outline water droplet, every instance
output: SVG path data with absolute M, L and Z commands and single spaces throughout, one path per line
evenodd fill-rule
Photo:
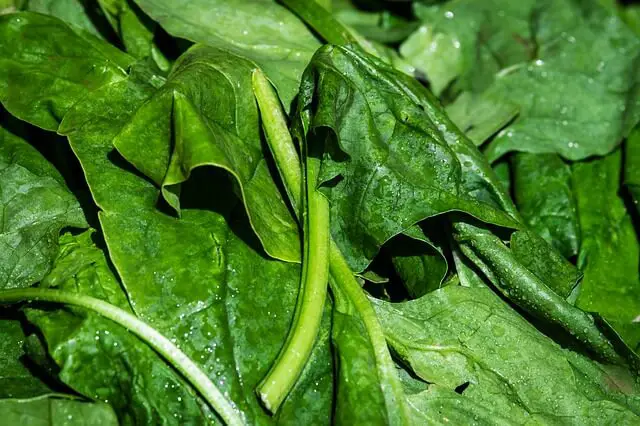
M 534 62 L 536 66 L 540 66 L 544 65 L 544 61 L 540 59 L 536 59 L 538 60 L 534 60 L 536 61 Z
M 453 19 L 454 17 L 454 13 L 451 11 L 446 11 L 444 15 L 447 19 Z
M 460 42 L 458 40 L 454 40 L 453 43 L 454 48 L 459 49 L 461 46 Z

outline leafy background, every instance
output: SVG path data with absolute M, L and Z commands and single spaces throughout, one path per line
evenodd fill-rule
M 361 46 L 323 45 L 333 32 L 291 1 L 245 0 L 240 2 L 144 0 L 0 0 L 0 289 L 40 287 L 93 296 L 131 312 L 167 336 L 201 367 L 251 424 L 408 424 L 439 423 L 520 424 L 636 424 L 640 415 L 637 351 L 640 347 L 640 287 L 637 201 L 640 193 L 640 69 L 639 8 L 604 0 L 363 2 L 354 0 L 321 1 L 330 23 L 346 26 Z M 204 424 L 221 420 L 183 378 L 150 348 L 122 327 L 83 309 L 34 303 L 0 310 L 0 416 L 11 424 Z M 309 363 L 277 414 L 267 414 L 254 391 L 278 355 L 291 324 L 300 286 L 300 228 L 266 143 L 251 86 L 251 72 L 258 66 L 274 86 L 302 149 L 322 150 L 319 188 L 330 201 L 331 235 L 363 287 L 370 311 L 333 285 Z M 370 313 L 384 334 L 386 345 L 371 338 Z M 392 354 L 391 365 L 377 366 L 379 351 Z

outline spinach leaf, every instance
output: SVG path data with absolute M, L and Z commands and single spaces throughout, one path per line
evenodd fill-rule
M 38 151 L 21 138 L 0 126 L 0 224 L 0 288 L 27 287 L 40 280 L 49 270 L 58 250 L 58 239 L 61 229 L 67 227 L 84 228 L 88 226 L 83 212 L 77 200 L 67 187 L 61 175 Z
M 496 100 L 498 105 L 505 101 L 519 105 L 520 116 L 509 128 L 498 135 L 488 148 L 487 154 L 491 161 L 512 150 L 542 153 L 557 153 L 568 159 L 576 160 L 608 153 L 628 134 L 640 117 L 637 92 L 639 76 L 638 67 L 640 41 L 612 10 L 602 6 L 595 0 L 576 3 L 568 0 L 513 2 L 497 0 L 487 2 L 455 1 L 433 6 L 416 5 L 415 11 L 425 24 L 406 43 L 401 50 L 416 67 L 424 67 L 438 93 L 456 78 L 455 89 L 485 94 L 486 98 Z
M 119 420 L 124 423 L 153 423 L 172 418 L 177 420 L 196 421 L 212 416 L 207 407 L 198 402 L 188 386 L 155 352 L 123 328 L 96 314 L 91 314 L 81 309 L 42 310 L 30 308 L 26 310 L 27 319 L 39 329 L 43 336 L 49 353 L 59 367 L 58 378 L 77 392 L 89 398 L 110 404 L 118 415 Z M 75 237 L 67 233 L 61 239 L 60 254 L 51 272 L 42 282 L 40 286 L 96 297 L 126 310 L 130 310 L 128 300 L 117 279 L 113 276 L 103 252 L 92 244 L 92 230 Z
M 0 399 L 0 415 L 6 424 L 16 424 L 28 426 L 48 426 L 52 425 L 77 426 L 115 426 L 119 424 L 114 412 L 107 404 L 86 402 L 85 401 L 55 397 L 43 397 L 31 399 Z
M 154 36 L 156 24 L 129 0 L 98 0 L 99 5 L 110 25 L 118 34 L 126 51 L 133 56 L 139 59 L 149 57 L 153 59 L 159 68 L 163 71 L 168 71 L 170 67 L 170 63 L 158 47 L 154 42 Z
M 132 58 L 114 47 L 75 28 L 70 27 L 56 18 L 29 12 L 0 16 L 0 100 L 8 111 L 18 117 L 28 117 L 31 123 L 48 130 L 56 130 L 59 123 L 71 106 L 89 92 L 105 84 L 123 79 L 126 75 L 126 69 L 134 62 Z M 54 74 L 48 73 L 52 69 L 56 69 Z
M 625 156 L 624 173 L 624 183 L 627 187 L 631 195 L 632 199 L 637 211 L 640 211 L 640 207 L 638 204 L 640 201 L 640 127 L 637 126 L 631 133 L 627 139 L 624 152 Z
M 0 322 L 0 402 L 7 398 L 30 398 L 52 393 L 51 389 L 41 378 L 37 376 L 29 366 L 27 360 L 25 348 L 27 337 L 22 325 L 17 316 L 3 317 Z
M 584 278 L 580 286 L 575 305 L 587 311 L 598 312 L 608 321 L 634 350 L 640 343 L 640 324 L 638 320 L 640 313 L 640 280 L 638 276 L 640 248 L 631 218 L 617 192 L 620 186 L 621 152 L 618 150 L 606 157 L 574 164 L 572 168 L 573 174 L 573 184 L 577 202 L 582 238 L 578 259 L 578 265 L 584 272 Z
M 114 145 L 125 158 L 162 187 L 162 195 L 171 206 L 180 211 L 180 187 L 197 167 L 212 166 L 228 171 L 237 181 L 240 195 L 246 205 L 251 224 L 266 250 L 271 256 L 288 261 L 300 261 L 300 247 L 297 224 L 272 177 L 265 154 L 267 150 L 261 139 L 258 111 L 252 90 L 251 75 L 255 65 L 243 58 L 222 50 L 198 45 L 182 55 L 173 68 L 167 81 L 134 115 L 114 140 Z M 146 144 L 141 148 L 139 140 L 141 133 L 145 134 Z
M 81 0 L 27 0 L 23 6 L 23 10 L 26 10 L 52 16 L 57 18 L 71 25 L 88 32 L 99 38 L 104 39 L 101 29 L 100 23 L 96 22 L 95 15 L 97 9 L 94 4 Z
M 514 103 L 500 99 L 492 99 L 489 95 L 483 94 L 477 95 L 470 92 L 463 92 L 451 104 L 447 105 L 446 110 L 451 119 L 477 146 L 481 145 L 510 122 L 518 115 L 519 109 L 518 105 Z
M 565 281 L 558 282 L 542 280 L 551 274 L 558 279 L 564 278 L 566 274 L 556 274 L 550 270 L 541 280 L 540 274 L 526 268 L 515 255 L 500 239 L 485 228 L 458 220 L 455 224 L 455 237 L 464 253 L 505 297 L 530 314 L 550 324 L 558 326 L 592 351 L 603 361 L 613 363 L 625 363 L 623 356 L 617 353 L 612 342 L 602 333 L 590 315 L 566 302 L 553 288 L 564 285 Z
M 577 254 L 580 241 L 580 230 L 578 222 L 578 214 L 571 183 L 571 171 L 570 166 L 564 163 L 556 154 L 537 154 L 519 153 L 514 155 L 512 161 L 514 173 L 514 188 L 515 200 L 521 214 L 532 230 L 542 237 L 567 258 Z
M 355 271 L 363 270 L 385 241 L 425 218 L 453 210 L 461 210 L 489 222 L 516 228 L 518 223 L 502 208 L 510 203 L 485 177 L 485 173 L 493 174 L 485 161 L 482 169 L 473 163 L 481 156 L 464 136 L 454 133 L 441 113 L 433 112 L 439 108 L 428 100 L 419 86 L 407 76 L 370 56 L 348 47 L 326 46 L 318 51 L 304 75 L 301 88 L 298 114 L 307 122 L 313 138 L 309 144 L 325 144 L 325 152 L 319 184 L 323 186 L 331 202 L 332 236 Z M 320 132 L 323 128 L 331 129 L 330 133 Z
M 74 152 L 79 158 L 94 199 L 100 210 L 100 223 L 109 252 L 133 311 L 176 342 L 235 402 L 249 421 L 259 423 L 281 422 L 285 423 L 320 422 L 329 417 L 332 384 L 331 362 L 327 345 L 328 331 L 321 335 L 307 368 L 276 418 L 269 418 L 258 404 L 254 389 L 275 357 L 286 334 L 298 289 L 299 266 L 265 259 L 240 209 L 237 215 L 228 213 L 237 202 L 231 197 L 222 215 L 207 208 L 183 208 L 181 220 L 171 217 L 156 208 L 158 190 L 151 182 L 132 172 L 113 149 L 113 140 L 141 107 L 159 92 L 154 86 L 163 81 L 143 67 L 135 66 L 130 73 L 88 93 L 69 92 L 60 102 L 68 103 L 73 96 L 73 109 L 66 114 L 57 132 L 68 136 Z M 58 67 L 42 64 L 51 79 L 68 69 L 67 59 L 58 56 Z M 41 110 L 35 109 L 18 115 L 30 121 L 38 120 Z M 189 402 L 183 396 L 181 404 L 196 407 L 202 404 L 192 396 Z M 13 71 L 17 78 L 23 78 L 28 70 L 16 66 Z M 50 37 L 51 44 L 66 43 L 68 38 Z M 254 312 L 267 311 L 268 322 Z M 137 138 L 138 148 L 142 150 L 147 141 Z M 203 199 L 216 201 L 211 194 L 207 193 Z M 178 415 L 190 416 L 190 411 L 178 411 Z M 226 179 L 218 175 L 219 182 L 227 184 Z M 200 191 L 213 186 L 198 186 Z M 311 397 L 317 391 L 321 398 Z M 302 410 L 292 408 L 309 407 Z
M 457 286 L 448 286 L 417 300 L 395 304 L 372 299 L 373 304 L 384 327 L 386 338 L 400 359 L 420 378 L 429 383 L 428 390 L 412 395 L 413 405 L 425 407 L 423 419 L 438 416 L 441 422 L 450 416 L 458 416 L 460 423 L 466 423 L 474 419 L 487 424 L 503 423 L 512 424 L 570 422 L 595 425 L 610 422 L 637 423 L 640 410 L 638 395 L 639 388 L 632 374 L 625 370 L 603 366 L 583 356 L 560 347 L 511 309 L 487 288 L 468 288 Z M 447 404 L 438 410 L 438 403 Z
M 384 9 L 380 10 L 366 10 L 358 8 L 357 2 L 350 0 L 333 0 L 331 3 L 331 11 L 337 20 L 350 27 L 369 40 L 376 41 L 382 43 L 394 43 L 402 41 L 415 30 L 417 23 L 408 20 L 403 17 Z
M 171 0 L 134 0 L 142 9 L 172 35 L 230 51 L 257 64 L 273 82 L 285 106 L 289 106 L 296 94 L 303 70 L 319 44 L 310 31 L 293 15 L 273 0 L 246 0 L 239 2 L 200 0 L 177 1 Z
M 391 258 L 395 271 L 402 281 L 410 297 L 417 298 L 440 287 L 448 271 L 448 266 L 441 242 L 428 238 L 424 233 L 416 238 L 402 234 L 393 238 L 386 246 Z

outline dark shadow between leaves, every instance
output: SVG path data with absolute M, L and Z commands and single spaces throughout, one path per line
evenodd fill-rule
M 39 380 L 54 393 L 61 393 L 70 394 L 81 398 L 81 396 L 58 379 L 59 368 L 55 362 L 47 352 L 44 338 L 38 329 L 26 320 L 24 313 L 20 311 L 19 304 L 14 307 L 0 311 L 0 321 L 19 321 L 25 338 L 23 345 L 24 354 L 20 356 L 19 361 L 35 378 Z

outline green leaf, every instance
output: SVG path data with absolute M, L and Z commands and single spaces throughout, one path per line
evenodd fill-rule
M 532 272 L 543 282 L 550 286 L 554 292 L 566 299 L 571 293 L 582 277 L 582 275 L 575 266 L 568 261 L 559 253 L 551 248 L 546 241 L 541 238 L 538 234 L 530 231 L 519 231 L 511 234 L 510 246 L 510 250 L 519 263 Z
M 422 227 L 424 231 L 417 234 L 412 232 L 408 235 L 402 234 L 395 237 L 384 246 L 389 253 L 395 270 L 412 298 L 417 298 L 440 287 L 448 271 L 447 261 L 442 248 L 441 237 L 434 228 L 442 225 L 437 221 L 427 221 Z
M 335 423 L 341 424 L 410 425 L 410 413 L 399 377 L 388 350 L 382 328 L 369 301 L 356 282 L 344 259 L 332 241 L 330 262 L 331 286 L 334 297 L 334 307 L 332 329 L 332 340 L 338 367 L 336 382 L 336 400 L 334 412 Z
M 420 378 L 430 384 L 427 390 L 411 396 L 412 406 L 423 407 L 424 418 L 433 417 L 445 422 L 444 417 L 461 424 L 478 421 L 482 424 L 516 424 L 570 422 L 581 424 L 632 424 L 639 421 L 640 409 L 639 388 L 632 374 L 625 370 L 601 365 L 583 356 L 560 347 L 521 317 L 487 288 L 468 288 L 450 285 L 415 301 L 393 304 L 377 300 L 372 301 L 384 329 L 387 340 L 399 358 Z M 454 394 L 457 389 L 462 395 Z
M 553 154 L 538 154 L 518 153 L 513 157 L 512 162 L 514 173 L 514 187 L 515 201 L 522 216 L 533 231 L 542 237 L 567 258 L 577 254 L 580 241 L 580 231 L 578 221 L 578 214 L 571 184 L 571 169 L 561 158 Z
M 598 327 L 591 316 L 570 304 L 554 290 L 566 286 L 566 274 L 557 274 L 558 270 L 554 267 L 547 270 L 529 270 L 516 256 L 517 251 L 511 250 L 496 236 L 486 229 L 458 220 L 454 225 L 455 237 L 464 253 L 482 272 L 504 296 L 523 310 L 546 323 L 557 326 L 593 352 L 602 360 L 611 363 L 623 364 L 626 360 L 614 350 L 614 346 Z M 550 276 L 563 281 L 558 282 L 550 281 Z M 538 261 L 532 265 L 546 266 Z
M 110 403 L 122 422 L 149 423 L 171 418 L 176 414 L 187 419 L 204 418 L 209 411 L 194 400 L 193 393 L 180 377 L 152 350 L 125 329 L 98 315 L 89 313 L 81 309 L 40 310 L 30 308 L 25 312 L 29 321 L 38 327 L 46 342 L 48 351 L 59 367 L 59 379 L 77 392 L 89 398 Z M 88 231 L 76 237 L 66 233 L 61 239 L 61 250 L 52 272 L 42 281 L 41 286 L 96 297 L 126 310 L 130 309 L 126 296 L 117 279 L 113 276 L 103 252 L 92 244 L 92 231 Z
M 48 385 L 41 380 L 29 367 L 26 361 L 25 344 L 26 336 L 20 321 L 11 317 L 7 318 L 3 317 L 0 321 L 0 402 L 5 398 L 29 398 L 51 393 L 52 391 Z
M 367 39 L 383 43 L 396 43 L 402 41 L 415 30 L 417 23 L 408 20 L 387 10 L 367 10 L 359 9 L 353 0 L 333 0 L 331 11 L 336 19 L 356 31 Z
M 28 0 L 22 9 L 26 10 L 52 16 L 57 18 L 71 25 L 88 32 L 97 37 L 102 39 L 104 38 L 100 31 L 100 27 L 94 22 L 96 9 L 94 5 L 90 5 L 86 2 L 81 0 Z
M 48 130 L 56 130 L 61 119 L 74 103 L 91 91 L 105 84 L 123 79 L 126 75 L 125 71 L 132 62 L 132 58 L 112 46 L 93 37 L 89 33 L 76 34 L 77 29 L 73 29 L 56 18 L 29 12 L 0 16 L 0 100 L 8 111 L 19 117 L 28 118 L 31 123 Z
M 99 5 L 113 29 L 117 32 L 123 44 L 126 51 L 133 56 L 140 59 L 148 57 L 151 57 L 162 71 L 169 71 L 170 64 L 158 47 L 154 42 L 154 33 L 156 25 L 150 18 L 143 13 L 129 0 L 98 0 Z
M 416 13 L 425 24 L 403 47 L 406 57 L 417 67 L 425 66 L 426 73 L 439 91 L 456 78 L 455 87 L 496 100 L 496 108 L 506 101 L 519 106 L 520 115 L 508 129 L 498 134 L 486 152 L 492 161 L 512 150 L 540 153 L 557 153 L 571 160 L 606 154 L 615 148 L 640 118 L 640 105 L 637 94 L 640 78 L 638 64 L 640 41 L 611 9 L 601 6 L 597 1 L 573 2 L 569 0 L 524 1 L 514 2 L 499 0 L 480 2 L 460 0 L 434 6 L 416 6 Z
M 67 227 L 84 228 L 88 226 L 83 212 L 77 200 L 67 187 L 61 175 L 38 151 L 21 138 L 0 127 L 0 204 L 1 208 L 0 219 L 2 226 L 0 230 L 0 288 L 27 287 L 40 280 L 49 270 L 58 250 L 58 237 L 61 229 Z
M 508 101 L 503 101 L 499 99 L 492 99 L 488 96 L 482 95 L 475 95 L 470 92 L 465 92 L 456 98 L 454 102 L 446 106 L 446 111 L 452 121 L 473 141 L 476 146 L 480 146 L 492 136 L 504 127 L 518 115 L 519 109 L 518 105 Z
M 624 169 L 624 183 L 627 187 L 632 197 L 636 210 L 640 212 L 640 130 L 640 126 L 636 126 L 627 139 L 625 146 L 624 156 L 625 160 Z
M 617 151 L 604 158 L 573 164 L 573 182 L 578 209 L 582 238 L 578 260 L 578 265 L 584 272 L 584 278 L 580 286 L 576 306 L 588 311 L 598 312 L 608 321 L 633 349 L 637 349 L 640 342 L 640 280 L 638 275 L 640 252 L 640 248 L 631 218 L 627 212 L 618 192 L 620 186 L 621 152 Z
M 260 67 L 274 84 L 287 109 L 296 95 L 303 70 L 319 44 L 310 31 L 292 14 L 273 0 L 245 0 L 241 2 L 231 2 L 220 0 L 180 0 L 135 0 L 139 7 L 172 35 L 226 50 L 252 61 Z
M 188 180 L 194 169 L 204 166 L 215 166 L 227 171 L 237 182 L 251 222 L 267 253 L 279 259 L 296 262 L 300 260 L 300 246 L 297 223 L 273 180 L 265 154 L 268 150 L 261 140 L 261 129 L 257 106 L 252 91 L 251 74 L 255 66 L 247 60 L 222 50 L 198 45 L 182 55 L 172 70 L 167 82 L 134 115 L 114 141 L 114 145 L 125 158 L 162 187 L 162 194 L 172 207 L 180 211 L 180 185 Z M 146 145 L 141 149 L 139 139 L 141 134 L 145 135 Z
M 153 96 L 154 89 L 134 78 L 102 88 L 67 116 L 60 129 L 69 139 L 84 168 L 94 198 L 103 211 L 100 217 L 110 255 L 127 290 L 132 307 L 139 316 L 170 337 L 179 339 L 180 347 L 206 370 L 244 413 L 247 419 L 260 423 L 268 421 L 253 391 L 276 356 L 286 334 L 297 295 L 300 272 L 298 266 L 264 259 L 244 217 L 227 225 L 224 217 L 206 209 L 183 209 L 181 220 L 170 217 L 156 209 L 157 189 L 147 181 L 120 168 L 112 162 L 112 140 L 136 111 Z M 326 332 L 320 340 L 298 385 L 289 396 L 282 409 L 294 421 L 325 416 L 330 403 L 328 396 L 332 382 L 327 370 L 330 366 Z M 198 199 L 215 200 L 215 187 L 194 182 Z M 306 395 L 315 388 L 324 397 L 308 400 Z M 144 149 L 146 141 L 138 137 L 138 149 Z M 288 405 L 309 407 L 293 412 Z M 118 111 L 110 117 L 100 113 L 105 110 Z
M 318 51 L 303 77 L 298 112 L 306 126 L 308 122 L 310 144 L 326 144 L 320 182 L 331 201 L 332 235 L 354 271 L 362 271 L 385 241 L 426 218 L 453 210 L 464 211 L 485 221 L 510 227 L 518 227 L 517 223 L 510 214 L 514 210 L 509 199 L 497 185 L 495 175 L 475 147 L 454 127 L 435 103 L 418 83 L 371 56 L 348 47 L 326 46 Z M 327 137 L 324 127 L 332 130 Z
M 102 403 L 91 403 L 78 400 L 55 397 L 44 397 L 31 399 L 0 399 L 0 416 L 5 424 L 31 426 L 115 426 L 119 424 L 115 414 L 109 405 Z
M 108 251 L 134 313 L 177 343 L 184 352 L 201 367 L 235 403 L 250 423 L 322 423 L 329 418 L 333 381 L 328 339 L 329 324 L 325 322 L 311 358 L 298 383 L 275 418 L 266 416 L 253 391 L 277 355 L 289 327 L 298 289 L 300 270 L 298 265 L 269 260 L 265 257 L 241 209 L 234 216 L 229 213 L 239 201 L 232 193 L 222 199 L 215 193 L 217 185 L 228 185 L 227 175 L 204 169 L 200 178 L 194 177 L 183 186 L 183 196 L 190 202 L 182 208 L 181 220 L 171 216 L 157 208 L 158 189 L 154 184 L 133 171 L 112 146 L 114 139 L 141 108 L 154 97 L 163 81 L 144 67 L 134 66 L 129 75 L 84 94 L 82 100 L 74 99 L 72 110 L 66 114 L 57 132 L 69 137 L 71 146 L 80 161 L 95 202 L 101 210 L 99 216 Z M 59 64 L 45 69 L 52 77 L 72 63 L 73 59 L 57 58 Z M 171 404 L 196 407 L 202 403 L 198 398 L 179 396 Z M 167 382 L 159 380 L 153 383 L 163 389 L 135 397 L 142 398 L 164 394 Z M 42 112 L 36 108 L 33 112 L 15 113 L 21 118 L 31 121 Z M 130 399 L 128 409 L 144 413 L 143 408 Z M 16 77 L 24 79 L 29 69 L 14 69 Z M 147 142 L 144 138 L 137 138 L 137 149 L 144 150 Z M 176 410 L 185 420 L 192 417 L 190 410 Z M 52 44 L 65 43 L 66 39 L 49 38 Z M 172 415 L 162 421 L 182 423 Z M 126 395 L 120 390 L 115 396 L 126 402 Z M 81 336 L 87 341 L 96 340 L 94 334 Z M 206 422 L 206 417 L 196 415 L 196 419 Z

